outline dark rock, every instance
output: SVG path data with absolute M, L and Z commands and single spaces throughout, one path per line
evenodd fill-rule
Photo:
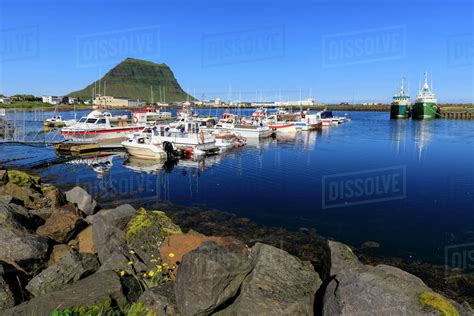
M 104 261 L 99 269 L 99 271 L 113 271 L 117 272 L 122 271 L 127 271 L 129 268 L 128 263 L 131 259 L 125 255 L 125 250 L 121 251 L 122 250 L 118 250 L 116 251 L 115 251 Z
M 324 298 L 323 311 L 323 315 L 435 315 L 435 310 L 422 305 L 420 302 L 420 296 L 426 292 L 433 292 L 419 278 L 393 266 L 379 265 L 375 267 L 371 266 L 357 267 L 339 271 L 335 278 L 327 286 Z M 462 309 L 459 305 L 438 295 L 445 301 L 450 303 L 461 311 Z
M 160 258 L 160 248 L 166 236 L 174 235 L 182 233 L 180 228 L 172 222 L 172 220 L 160 211 L 148 211 L 142 208 L 140 208 L 126 226 L 126 240 L 128 245 L 134 250 L 141 261 L 151 269 L 155 268 L 154 259 L 156 260 Z
M 66 197 L 67 201 L 76 205 L 77 205 L 78 209 L 82 211 L 84 214 L 89 215 L 94 214 L 97 205 L 96 201 L 92 198 L 90 194 L 80 187 L 78 185 L 72 189 L 66 192 Z
M 35 202 L 34 204 L 35 199 L 39 199 L 41 196 L 39 193 L 35 192 L 30 188 L 21 186 L 12 182 L 8 182 L 8 183 L 0 188 L 0 194 L 5 195 L 10 195 L 19 200 L 24 206 L 32 208 L 36 207 Z
M 214 242 L 210 241 L 203 244 L 183 257 L 183 261 L 179 267 L 175 283 L 175 290 L 176 300 L 181 313 L 185 315 L 210 314 L 222 305 L 235 297 L 240 287 L 242 282 L 251 270 L 251 266 L 249 258 L 239 253 L 229 252 Z
M 54 209 L 58 209 L 59 208 L 67 203 L 66 196 L 57 188 L 53 186 L 47 186 L 42 188 L 43 193 L 44 197 L 43 199 L 43 203 L 47 206 Z
M 45 259 L 49 247 L 47 239 L 33 233 L 21 224 L 21 218 L 12 207 L 0 202 L 0 260 L 10 263 L 14 262 L 18 264 L 28 263 L 30 261 L 41 261 Z
M 70 251 L 67 255 L 63 256 L 57 263 L 44 270 L 33 278 L 25 288 L 34 296 L 38 296 L 52 292 L 61 288 L 68 284 L 75 282 L 95 272 L 99 267 L 98 261 L 95 255 L 89 254 L 80 254 L 75 251 Z
M 252 271 L 244 280 L 239 295 L 233 304 L 223 314 L 240 315 L 314 315 L 314 304 L 315 294 L 322 282 L 310 263 L 306 263 L 282 250 L 262 243 L 258 243 L 253 246 L 251 251 Z
M 59 243 L 67 243 L 79 230 L 83 222 L 81 218 L 76 215 L 72 213 L 66 212 L 55 212 L 47 219 L 44 225 L 40 226 L 37 230 L 37 235 L 48 237 L 54 240 Z
M 97 252 L 100 262 L 103 264 L 108 261 L 111 256 L 118 250 L 127 249 L 124 229 L 129 221 L 135 214 L 135 209 L 129 205 L 124 205 L 114 209 L 106 210 L 102 210 L 95 215 L 92 227 L 92 234 L 93 242 Z
M 147 309 L 153 311 L 158 315 L 170 316 L 179 315 L 179 310 L 177 306 L 174 294 L 174 288 L 173 283 L 168 283 L 168 284 L 146 290 L 140 297 L 137 301 L 143 303 Z
M 9 286 L 5 281 L 3 277 L 4 271 L 3 267 L 0 263 L 0 311 L 1 311 L 5 309 L 13 307 L 15 305 L 15 301 L 14 296 Z
M 55 310 L 62 310 L 67 308 L 71 308 L 75 306 L 88 306 L 94 304 L 100 304 L 109 299 L 117 303 L 119 307 L 123 308 L 127 303 L 122 287 L 119 276 L 114 272 L 110 271 L 99 272 L 65 287 L 60 290 L 34 298 L 27 302 L 10 309 L 3 311 L 3 316 L 38 315 L 48 315 Z

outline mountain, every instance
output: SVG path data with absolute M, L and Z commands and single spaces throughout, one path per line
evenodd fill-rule
M 90 84 L 82 90 L 72 92 L 67 96 L 78 97 L 84 100 L 90 99 L 93 94 L 94 86 L 96 87 L 97 94 L 99 94 L 99 81 L 101 88 L 101 93 L 110 96 L 141 100 L 151 102 L 151 86 L 153 89 L 153 98 L 154 102 L 158 102 L 162 101 L 167 102 L 194 100 L 194 98 L 188 95 L 180 86 L 170 68 L 165 64 L 158 64 L 153 62 L 131 58 L 127 58 L 108 72 L 99 80 Z

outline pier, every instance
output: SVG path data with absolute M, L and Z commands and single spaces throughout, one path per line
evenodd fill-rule
M 451 110 L 441 109 L 439 113 L 439 118 L 446 119 L 452 119 L 469 120 L 473 120 L 474 118 L 474 108 L 465 108 L 467 109 L 459 110 Z

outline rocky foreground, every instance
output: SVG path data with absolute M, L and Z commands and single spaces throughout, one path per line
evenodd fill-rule
M 78 186 L 64 193 L 54 186 L 41 183 L 40 179 L 21 172 L 0 170 L 0 315 L 230 315 L 474 315 L 468 304 L 459 304 L 430 289 L 421 279 L 398 268 L 382 264 L 374 266 L 361 263 L 349 246 L 333 241 L 325 241 L 321 249 L 321 263 L 317 273 L 311 262 L 304 261 L 278 248 L 258 242 L 251 247 L 232 237 L 207 236 L 190 230 L 184 233 L 164 212 L 133 208 L 130 204 L 102 210 L 88 193 Z

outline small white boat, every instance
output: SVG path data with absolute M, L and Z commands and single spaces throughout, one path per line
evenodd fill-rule
M 168 124 L 159 124 L 152 127 L 148 127 L 139 133 L 136 133 L 129 137 L 129 139 L 121 143 L 130 155 L 141 158 L 150 159 L 162 158 L 168 154 L 177 155 L 175 154 L 194 155 L 207 155 L 219 152 L 219 148 L 216 145 L 216 141 L 211 134 L 205 131 L 200 131 L 198 122 L 188 121 L 182 129 L 171 128 Z
M 116 139 L 126 137 L 135 132 L 143 130 L 146 124 L 130 124 L 127 115 L 119 116 L 114 116 L 109 112 L 95 110 L 79 120 L 76 124 L 62 128 L 61 132 L 66 139 L 76 141 L 94 141 L 100 139 Z
M 280 119 L 280 115 L 288 115 L 285 113 L 286 114 L 280 113 L 282 114 L 276 114 L 270 115 L 265 119 L 262 121 L 273 131 L 279 133 L 297 133 L 296 122 L 293 122 Z
M 77 121 L 73 119 L 71 120 L 63 120 L 60 114 L 54 114 L 51 118 L 47 119 L 43 122 L 44 126 L 49 127 L 59 127 L 70 126 L 74 125 Z
M 136 111 L 132 112 L 132 122 L 135 124 L 140 124 L 153 123 L 158 120 L 170 120 L 172 117 L 172 113 L 163 111 L 157 108 L 146 107 L 138 111 Z
M 240 136 L 246 138 L 263 138 L 271 136 L 272 130 L 266 125 L 260 122 L 253 120 L 251 122 L 247 122 L 243 120 L 235 115 L 227 113 L 224 113 L 218 123 L 216 124 L 215 129 L 228 130 L 236 133 Z
M 333 116 L 332 111 L 324 110 L 319 112 L 318 111 L 317 116 L 318 114 L 322 122 L 322 126 L 331 126 L 333 123 Z
M 215 138 L 216 142 L 216 146 L 217 146 L 223 151 L 227 149 L 244 146 L 246 144 L 246 140 L 235 133 L 232 132 L 227 130 L 216 130 L 210 134 Z

